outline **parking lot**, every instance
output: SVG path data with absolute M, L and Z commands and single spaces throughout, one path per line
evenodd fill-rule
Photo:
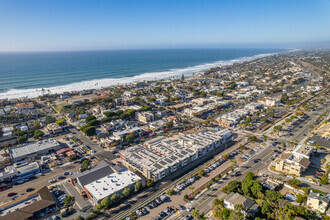
M 26 189 L 32 186 L 33 186 L 34 189 L 38 189 L 44 187 L 42 186 L 47 186 L 51 184 L 49 181 L 53 179 L 57 182 L 59 179 L 57 178 L 65 173 L 63 172 L 74 172 L 78 170 L 80 166 L 80 164 L 69 164 L 67 165 L 66 165 L 54 168 L 51 172 L 47 172 L 37 176 L 31 179 L 24 183 L 16 185 L 14 185 L 10 188 L 6 190 L 0 192 L 0 203 L 5 203 L 12 200 L 10 197 L 7 197 L 7 194 L 11 192 L 15 192 L 17 195 L 21 195 L 22 193 L 26 193 Z M 64 181 L 66 180 L 61 180 Z
M 150 203 L 145 207 L 149 213 L 146 215 L 140 217 L 139 219 L 143 219 L 147 220 L 154 219 L 154 220 L 159 219 L 165 219 L 171 216 L 176 214 L 178 210 L 186 209 L 185 204 L 183 198 L 185 194 L 189 194 L 192 192 L 192 188 L 197 189 L 205 184 L 220 173 L 232 166 L 232 162 L 226 159 L 222 164 L 216 165 L 217 162 L 210 166 L 208 166 L 203 170 L 207 169 L 208 171 L 204 177 L 198 177 L 198 175 L 195 175 L 182 182 L 172 189 L 178 191 L 174 195 L 170 196 L 165 202 L 161 202 L 161 198 L 158 198 L 158 203 L 157 200 L 150 201 Z

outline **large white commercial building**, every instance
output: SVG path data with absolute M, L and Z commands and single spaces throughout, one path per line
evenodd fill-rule
M 102 201 L 104 198 L 109 197 L 116 193 L 121 194 L 125 188 L 129 188 L 133 193 L 135 183 L 139 181 L 143 183 L 141 178 L 137 175 L 131 171 L 126 168 L 120 165 L 112 165 L 109 161 L 103 160 L 97 164 L 97 166 L 92 169 L 76 175 L 71 178 L 71 182 L 77 189 L 82 195 L 86 195 L 94 205 L 95 205 Z
M 52 139 L 46 139 L 41 141 L 30 143 L 26 143 L 18 146 L 14 148 L 9 149 L 9 153 L 11 154 L 12 160 L 14 162 L 25 160 L 34 159 L 43 155 L 46 155 L 55 152 L 61 148 L 60 144 L 54 139 L 50 138 Z

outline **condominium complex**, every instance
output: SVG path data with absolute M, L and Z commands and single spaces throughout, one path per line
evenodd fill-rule
M 307 206 L 318 211 L 322 213 L 325 213 L 329 205 L 329 203 L 330 199 L 328 197 L 324 196 L 319 193 L 316 193 L 311 191 L 307 197 L 307 201 L 306 202 Z
M 208 153 L 209 153 L 222 146 L 236 136 L 228 130 L 224 130 L 214 133 L 207 131 L 203 131 L 197 134 L 191 134 L 180 137 L 178 141 L 172 141 L 165 137 L 158 137 L 146 142 L 145 145 L 137 145 L 120 152 L 121 157 L 124 161 L 124 165 L 143 174 L 147 178 L 151 178 L 157 181 L 185 166 Z
M 285 152 L 281 154 L 280 158 L 275 161 L 276 165 L 275 166 L 275 170 L 281 172 L 288 174 L 292 174 L 298 176 L 307 169 L 310 163 L 309 157 L 313 150 L 314 149 L 310 146 L 306 146 L 298 145 L 293 151 L 289 152 Z
M 216 120 L 221 126 L 230 127 L 234 125 L 237 125 L 242 120 L 249 114 L 249 111 L 245 109 L 239 109 L 234 111 L 222 114 L 221 116 L 216 119 Z
M 149 122 L 154 121 L 154 114 L 151 112 L 137 112 L 136 114 L 136 118 L 137 120 L 145 123 Z

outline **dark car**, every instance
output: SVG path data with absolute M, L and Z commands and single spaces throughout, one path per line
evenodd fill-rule
M 34 188 L 30 188 L 32 187 L 28 188 L 27 187 L 26 192 L 28 192 L 34 191 Z
M 8 192 L 7 197 L 11 197 L 16 195 L 18 193 L 12 192 L 10 193 L 9 194 Z
M 256 159 L 255 158 L 254 163 L 256 163 L 260 162 L 260 159 Z
M 62 180 L 60 179 L 65 179 L 67 177 L 62 176 L 58 176 L 58 179 Z
M 111 210 L 110 214 L 117 214 L 119 211 L 117 209 L 112 211 Z

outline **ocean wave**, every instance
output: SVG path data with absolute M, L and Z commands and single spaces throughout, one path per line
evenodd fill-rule
M 80 91 L 84 90 L 97 89 L 105 88 L 117 85 L 128 84 L 137 81 L 141 81 L 145 80 L 147 81 L 154 80 L 165 79 L 173 77 L 179 77 L 183 74 L 186 76 L 190 76 L 195 73 L 199 73 L 213 67 L 225 65 L 228 65 L 239 62 L 246 61 L 263 57 L 273 55 L 278 53 L 269 53 L 265 54 L 261 54 L 249 57 L 245 57 L 234 59 L 227 61 L 219 61 L 211 63 L 207 63 L 190 67 L 180 68 L 176 68 L 165 71 L 157 72 L 150 72 L 137 75 L 129 77 L 115 78 L 111 78 L 97 79 L 85 81 L 78 82 L 60 86 L 56 86 L 47 88 L 21 89 L 11 89 L 3 93 L 0 93 L 0 99 L 8 98 L 8 99 L 24 97 L 34 98 L 42 95 L 43 93 L 42 89 L 44 89 L 44 94 L 61 94 L 65 92 Z

